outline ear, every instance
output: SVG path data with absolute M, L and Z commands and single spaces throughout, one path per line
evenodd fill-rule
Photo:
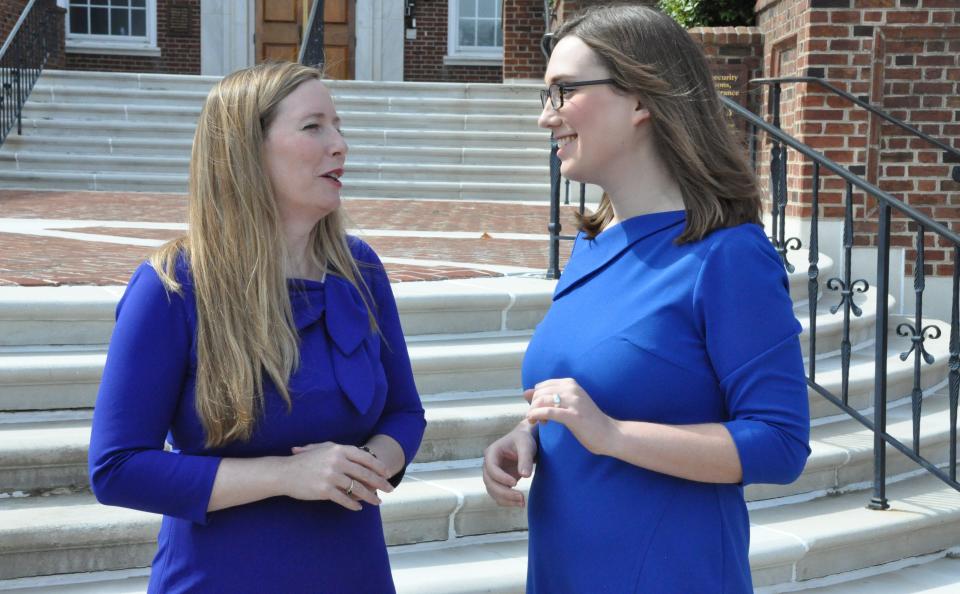
M 642 106 L 642 105 L 638 100 L 636 107 L 632 113 L 631 120 L 633 125 L 637 126 L 644 122 L 648 121 L 650 119 L 651 115 L 648 109 Z

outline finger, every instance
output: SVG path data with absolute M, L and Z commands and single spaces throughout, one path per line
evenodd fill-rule
M 303 446 L 295 446 L 291 449 L 294 454 L 298 454 L 317 449 L 325 445 L 321 443 L 313 443 Z
M 573 413 L 568 409 L 564 408 L 550 407 L 544 407 L 540 408 L 531 408 L 527 413 L 527 418 L 530 423 L 553 421 L 566 425 L 572 420 Z
M 503 458 L 515 459 L 515 455 L 502 450 L 495 450 L 485 457 L 484 462 L 484 475 L 488 474 L 490 478 L 500 484 L 510 486 L 514 486 L 518 480 L 503 468 Z
M 366 467 L 385 479 L 389 478 L 389 474 L 384 464 L 372 455 L 358 448 L 349 446 L 345 448 L 346 458 L 351 461 Z
M 524 501 L 524 497 L 523 493 L 517 490 L 495 482 L 489 482 L 485 481 L 486 490 L 491 497 L 501 506 L 514 506 L 519 507 L 523 506 Z
M 349 496 L 355 500 L 360 500 L 365 501 L 373 505 L 380 505 L 382 502 L 375 492 L 359 481 L 353 479 L 352 484 L 352 489 Z
M 533 467 L 533 463 L 536 451 L 536 446 L 532 439 L 528 442 L 517 443 L 517 463 L 518 471 L 522 477 L 528 478 L 532 475 Z
M 329 495 L 329 500 L 340 505 L 345 508 L 354 511 L 359 511 L 362 509 L 362 505 L 351 497 L 345 494 L 345 492 L 340 490 L 341 489 L 334 488 Z
M 371 489 L 378 489 L 387 492 L 394 490 L 389 482 L 380 475 L 357 463 L 351 462 L 347 462 L 348 466 L 345 469 L 345 474 L 349 477 L 365 485 Z
M 529 403 L 530 403 L 535 393 L 535 389 L 531 388 L 524 391 L 523 394 L 524 399 Z

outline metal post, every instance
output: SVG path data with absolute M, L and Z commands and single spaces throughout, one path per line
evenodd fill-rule
M 888 340 L 888 313 L 887 300 L 889 284 L 890 252 L 890 230 L 891 208 L 886 202 L 880 200 L 879 240 L 878 251 L 876 296 L 877 294 L 876 320 L 874 406 L 874 478 L 873 495 L 868 507 L 877 510 L 884 510 L 890 508 L 885 493 L 885 482 L 886 444 L 882 436 L 886 431 L 887 352 Z
M 560 163 L 557 153 L 558 148 L 555 141 L 551 139 L 550 166 L 550 221 L 548 225 L 549 239 L 549 261 L 547 273 L 547 279 L 556 279 L 560 278 L 559 255 L 559 237 L 561 229 L 560 216 Z

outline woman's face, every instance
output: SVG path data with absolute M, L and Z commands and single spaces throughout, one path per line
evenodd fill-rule
M 340 204 L 341 177 L 348 148 L 339 128 L 340 122 L 330 93 L 322 82 L 314 79 L 303 83 L 278 104 L 275 116 L 268 128 L 262 149 L 262 159 L 282 216 L 286 221 L 301 220 L 312 226 L 324 216 L 337 209 Z
M 617 91 L 610 83 L 570 89 L 564 92 L 563 106 L 557 110 L 547 101 L 538 121 L 539 126 L 550 130 L 558 145 L 558 156 L 561 162 L 561 172 L 567 179 L 594 184 L 606 187 L 610 174 L 616 174 L 617 168 L 628 164 L 636 142 L 635 127 L 640 111 L 636 97 Z M 545 75 L 546 85 L 608 79 L 611 75 L 600 62 L 595 52 L 578 37 L 568 36 L 560 40 L 554 48 Z M 650 115 L 642 110 L 643 120 Z

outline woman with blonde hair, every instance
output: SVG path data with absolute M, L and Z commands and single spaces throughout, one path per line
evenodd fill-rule
M 748 553 L 750 527 L 742 486 L 755 482 L 790 483 L 801 473 L 808 455 L 809 417 L 798 322 L 793 314 L 785 271 L 760 224 L 760 194 L 742 148 L 732 135 L 701 50 L 673 20 L 647 5 L 595 7 L 571 18 L 559 28 L 547 70 L 540 125 L 552 131 L 565 177 L 602 186 L 606 195 L 597 211 L 583 219 L 570 260 L 556 287 L 552 307 L 532 337 L 523 362 L 523 381 L 530 406 L 524 422 L 485 451 L 484 480 L 489 494 L 503 506 L 525 505 L 516 482 L 536 470 L 529 496 L 528 593 L 752 593 Z
M 346 235 L 339 211 L 341 178 L 347 151 L 334 103 L 317 69 L 291 63 L 267 63 L 230 74 L 210 90 L 197 125 L 190 166 L 188 234 L 162 247 L 135 271 L 120 304 L 94 415 L 89 458 L 92 488 L 102 503 L 164 514 L 149 583 L 149 592 L 392 592 L 393 587 L 379 510 L 378 490 L 390 492 L 417 451 L 425 423 L 389 282 L 375 253 L 363 241 Z

